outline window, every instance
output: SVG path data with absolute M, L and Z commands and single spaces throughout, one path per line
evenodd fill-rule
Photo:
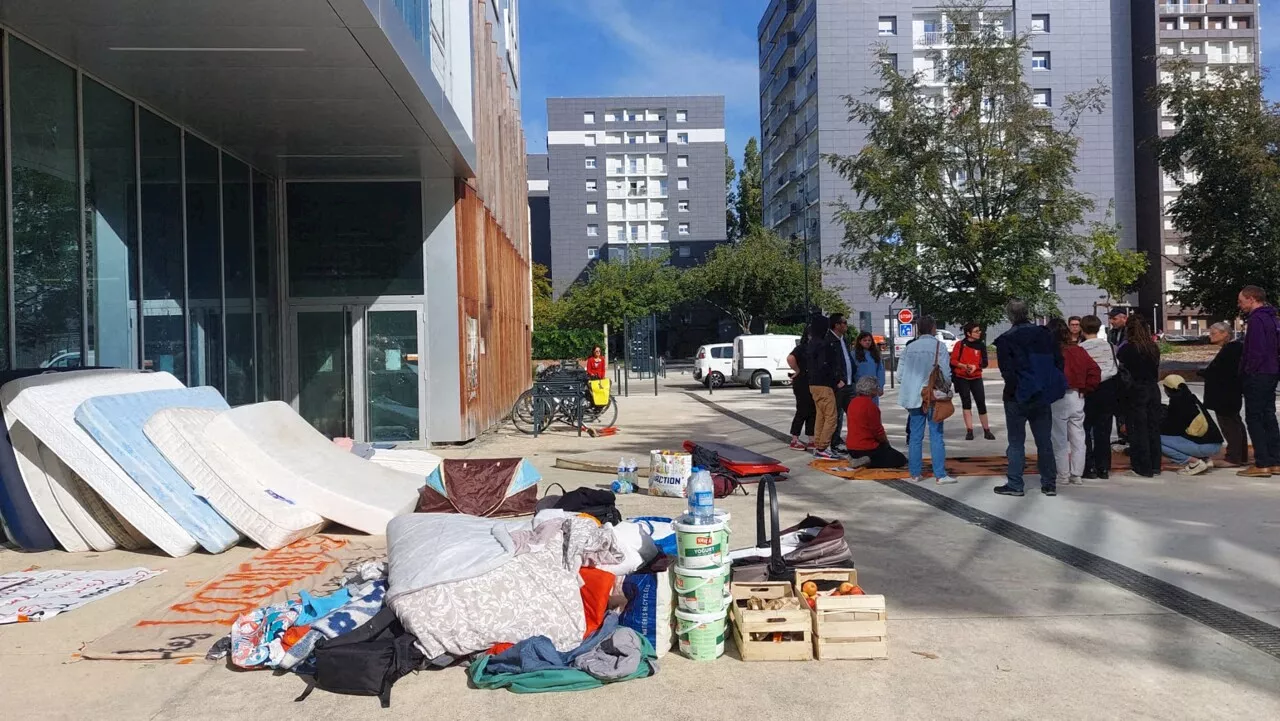
M 146 110 L 139 110 L 139 149 L 141 176 L 141 235 L 143 294 L 144 368 L 172 373 L 180 380 L 186 381 L 185 273 L 182 249 L 182 177 L 181 130 Z
M 593 260 L 598 258 L 598 248 L 587 248 L 587 256 L 588 260 Z
M 588 224 L 587 227 L 587 237 L 597 237 L 599 233 L 599 228 L 598 224 Z
M 678 203 L 678 212 L 690 212 L 690 201 L 686 200 L 679 200 Z
M 192 353 L 190 363 L 192 385 L 209 385 L 225 392 L 223 354 L 222 300 L 223 296 L 222 221 L 220 209 L 219 166 L 219 153 L 216 148 L 188 134 L 185 139 L 185 169 L 189 315 L 189 336 L 192 340 Z
M 598 203 L 594 202 L 590 202 L 586 204 L 586 214 L 598 214 Z
M 687 110 L 676 110 L 676 122 L 687 122 Z
M 879 16 L 878 34 L 881 36 L 892 36 L 897 35 L 897 20 L 896 16 Z
M 595 179 L 589 179 L 585 181 L 585 187 L 587 192 L 596 192 L 598 189 L 598 181 Z
M 684 223 L 678 223 L 678 233 L 681 235 L 690 235 L 690 224 L 686 222 Z
M 1047 14 L 1033 14 L 1031 17 L 1031 32 L 1036 33 L 1050 33 L 1050 16 Z
M 682 168 L 687 168 L 689 161 L 689 156 L 685 155 L 682 155 L 677 157 L 677 167 Z
M 1052 90 L 1045 88 L 1033 90 L 1033 106 L 1041 108 L 1047 108 L 1052 107 Z
M 595 112 L 585 112 L 583 118 L 584 124 L 595 124 Z
M 1032 70 L 1049 70 L 1051 66 L 1050 53 L 1046 51 L 1032 52 Z
M 677 190 L 689 190 L 689 178 L 679 178 L 677 181 Z
M 898 55 L 894 53 L 881 53 L 879 58 L 882 63 L 895 70 L 898 70 Z
M 597 137 L 595 133 L 586 133 L 584 137 L 584 142 L 586 146 L 590 147 L 595 146 L 597 141 Z
M 258 401 L 280 400 L 279 365 L 280 361 L 278 331 L 280 324 L 279 302 L 280 284 L 280 266 L 278 262 L 276 181 L 272 178 L 255 170 L 252 181 L 253 230 L 256 318 L 255 327 L 258 382 Z
M 678 256 L 681 258 L 687 258 L 691 257 L 691 246 L 680 246 L 678 249 Z
M 222 182 L 221 186 L 222 216 L 225 349 L 225 396 L 228 403 L 234 406 L 256 402 L 254 371 L 254 322 L 251 295 L 253 289 L 252 262 L 253 255 L 251 177 L 249 167 L 225 153 L 221 153 Z
M 607 111 L 604 116 L 605 123 L 612 122 L 616 122 L 618 118 L 618 114 L 617 111 Z
M 597 169 L 597 158 L 593 156 L 585 158 L 585 168 L 590 169 Z
M 677 144 L 685 145 L 689 143 L 689 133 L 677 133 Z

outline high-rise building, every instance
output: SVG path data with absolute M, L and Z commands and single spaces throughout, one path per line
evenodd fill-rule
M 903 73 L 931 71 L 933 51 L 945 51 L 950 23 L 940 4 L 913 0 L 771 0 L 758 26 L 766 224 L 782 235 L 807 239 L 814 263 L 839 251 L 845 229 L 833 218 L 832 202 L 855 199 L 848 183 L 820 158 L 824 154 L 856 155 L 865 143 L 866 129 L 849 121 L 845 96 L 859 96 L 880 84 L 876 62 L 891 62 Z M 1076 187 L 1091 196 L 1098 207 L 1091 218 L 1101 219 L 1114 199 L 1124 247 L 1135 248 L 1133 96 L 1129 0 L 1024 0 L 990 3 L 982 20 L 989 28 L 1031 34 L 1031 47 L 1024 61 L 1025 77 L 1039 105 L 1057 108 L 1069 94 L 1094 86 L 1100 79 L 1113 93 L 1103 114 L 1086 116 L 1078 129 L 1082 142 L 1077 159 Z M 875 298 L 868 290 L 867 278 L 847 269 L 825 266 L 825 281 L 845 288 L 845 297 L 856 311 L 870 311 L 875 330 L 888 329 L 889 298 Z M 1096 289 L 1068 284 L 1062 271 L 1053 281 L 1065 312 L 1089 312 L 1100 297 Z M 927 89 L 941 93 L 944 82 L 926 80 Z
M 726 237 L 725 129 L 724 98 L 720 96 L 552 98 L 547 100 L 547 186 L 550 197 L 551 271 L 555 293 L 559 295 L 583 276 L 592 261 L 626 258 L 628 253 L 669 253 L 674 265 L 692 264 Z
M 544 154 L 530 154 L 527 159 L 528 169 L 528 203 L 531 250 L 531 256 L 534 263 L 543 265 L 550 271 L 552 265 L 551 252 L 550 201 L 549 187 L 548 156 Z
M 1181 58 L 1194 64 L 1193 77 L 1203 77 L 1219 68 L 1244 67 L 1259 73 L 1260 38 L 1258 4 L 1252 0 L 1182 0 L 1133 0 L 1133 31 L 1137 152 L 1137 242 L 1150 258 L 1150 271 L 1138 302 L 1145 308 L 1162 308 L 1165 332 L 1177 335 L 1202 335 L 1211 323 L 1222 319 L 1206 317 L 1199 309 L 1178 307 L 1168 297 L 1179 285 L 1177 269 L 1186 247 L 1165 210 L 1178 194 L 1177 182 L 1160 170 L 1150 139 L 1169 136 L 1177 129 L 1173 118 L 1149 100 L 1151 89 L 1171 76 L 1158 67 L 1162 61 Z
M 326 435 L 411 443 L 469 440 L 503 417 L 528 383 L 530 308 L 524 142 L 521 126 L 518 0 L 384 0 L 380 3 L 301 0 L 145 3 L 129 0 L 0 2 L 0 244 L 0 368 L 95 365 L 169 372 L 189 386 L 215 386 L 232 405 L 283 399 Z

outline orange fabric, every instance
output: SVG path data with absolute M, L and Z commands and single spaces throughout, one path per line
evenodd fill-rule
M 490 655 L 495 655 L 506 651 L 515 646 L 515 644 L 503 642 L 505 643 L 498 643 L 493 645 L 486 653 Z
M 287 650 L 295 644 L 312 629 L 310 625 L 304 625 L 302 626 L 293 626 L 286 630 L 282 639 L 282 646 Z
M 587 629 L 584 635 L 584 639 L 595 633 L 602 625 L 608 609 L 609 600 L 617 577 L 613 574 L 599 569 L 588 567 L 582 567 L 579 572 L 583 582 L 580 592 L 583 603 Z

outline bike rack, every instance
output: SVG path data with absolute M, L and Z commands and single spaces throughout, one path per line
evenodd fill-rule
M 582 434 L 583 424 L 583 406 L 587 385 L 583 380 L 547 380 L 545 381 L 535 381 L 533 391 L 534 438 L 539 435 L 545 411 L 550 408 L 561 407 L 571 404 L 574 422 L 579 438 Z M 545 404 L 538 401 L 549 401 Z

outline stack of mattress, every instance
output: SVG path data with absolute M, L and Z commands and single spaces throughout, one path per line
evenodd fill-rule
M 187 388 L 170 374 L 117 370 L 87 370 L 13 377 L 0 388 L 5 433 L 0 438 L 0 513 L 7 536 L 27 550 L 59 548 L 74 552 L 155 547 L 175 557 L 200 549 L 217 554 L 239 543 L 243 536 L 266 548 L 277 548 L 319 531 L 329 520 L 369 534 L 383 534 L 390 518 L 412 511 L 426 476 L 366 460 L 336 447 L 282 402 L 268 402 L 231 409 L 215 388 Z

